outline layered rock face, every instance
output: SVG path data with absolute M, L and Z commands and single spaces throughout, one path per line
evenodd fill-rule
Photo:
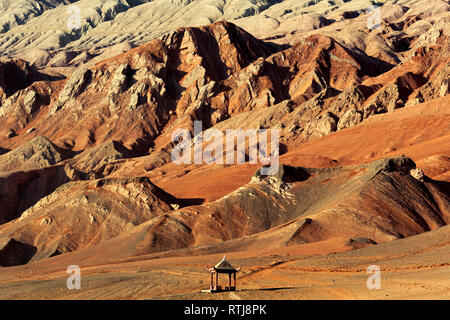
M 241 6 L 235 1 L 218 1 L 204 14 L 193 19 L 193 9 L 207 5 L 205 1 L 173 1 L 166 5 L 167 15 L 161 15 L 162 1 L 76 1 L 84 13 L 81 28 L 77 32 L 29 31 L 68 8 L 65 1 L 22 1 L 34 6 L 15 23 L 0 19 L 0 45 L 9 47 L 0 63 L 0 265 L 7 267 L 67 254 L 95 257 L 96 263 L 147 254 L 213 253 L 299 245 L 339 238 L 349 240 L 355 248 L 396 240 L 440 228 L 450 222 L 449 129 L 449 5 L 442 1 L 396 1 L 382 6 L 380 28 L 368 28 L 365 2 L 317 1 L 295 6 L 292 1 L 243 1 Z M 249 147 L 244 150 L 245 165 L 174 165 L 170 154 L 176 144 L 171 135 L 180 128 L 194 135 L 196 121 L 201 121 L 203 130 L 278 129 L 281 158 L 277 176 L 264 176 L 250 160 Z M 130 37 L 106 36 L 102 29 L 114 32 L 132 18 L 149 32 L 132 31 Z M 138 13 L 147 8 L 155 17 L 144 23 Z M 190 17 L 191 27 L 182 17 Z M 28 43 L 28 51 L 19 44 Z
M 157 148 L 170 149 L 170 134 L 177 128 L 193 129 L 193 121 L 202 120 L 204 130 L 225 120 L 231 127 L 234 116 L 249 113 L 241 127 L 260 128 L 269 126 L 280 128 L 286 142 L 310 140 L 357 124 L 373 115 L 432 100 L 448 94 L 448 36 L 444 29 L 439 29 L 435 41 L 415 48 L 418 41 L 411 41 L 410 55 L 400 64 L 395 66 L 345 46 L 333 39 L 319 34 L 310 36 L 291 47 L 260 41 L 231 23 L 220 22 L 207 27 L 179 29 L 161 38 L 89 68 L 84 66 L 78 68 L 64 81 L 34 81 L 26 89 L 14 88 L 5 83 L 1 113 L 6 122 L 3 128 L 3 146 L 10 148 L 30 130 L 45 136 L 58 145 L 76 151 L 115 139 L 138 153 L 146 153 L 158 137 Z M 268 122 L 249 121 L 259 109 L 280 108 L 279 114 Z M 289 106 L 289 110 L 279 107 L 280 103 Z M 55 122 L 63 125 L 54 127 Z M 11 140 L 11 135 L 19 136 Z M 34 135 L 22 138 L 27 140 Z

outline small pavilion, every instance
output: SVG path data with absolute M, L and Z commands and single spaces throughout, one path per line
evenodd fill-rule
M 213 267 L 208 269 L 210 272 L 211 277 L 210 280 L 210 288 L 209 292 L 236 291 L 236 273 L 240 271 L 240 267 L 236 269 L 227 261 L 225 255 L 222 260 Z M 218 279 L 219 273 L 228 274 L 228 286 L 222 287 L 218 285 Z M 233 278 L 233 286 L 232 283 L 232 276 Z

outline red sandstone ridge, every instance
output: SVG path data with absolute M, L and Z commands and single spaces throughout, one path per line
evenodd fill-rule
M 188 28 L 179 30 L 161 40 L 157 40 L 115 58 L 101 63 L 91 69 L 79 68 L 69 78 L 56 84 L 57 89 L 44 96 L 46 104 L 32 110 L 28 110 L 29 117 L 27 123 L 20 122 L 12 123 L 4 130 L 25 133 L 32 127 L 38 133 L 47 137 L 61 147 L 78 150 L 114 139 L 119 141 L 129 148 L 144 154 L 171 119 L 171 114 L 177 114 L 180 118 L 191 119 L 196 113 L 210 119 L 215 117 L 219 110 L 213 115 L 214 110 L 203 104 L 221 90 L 222 81 L 257 59 L 271 54 L 278 48 L 260 41 L 233 25 L 222 22 L 205 28 Z M 17 108 L 16 104 L 24 104 L 30 92 L 20 91 L 14 101 L 5 101 L 6 107 L 3 113 L 9 119 L 23 118 L 22 114 L 15 116 L 13 111 Z M 57 128 L 51 123 L 68 123 Z M 17 137 L 7 144 L 14 143 L 22 138 Z M 75 120 L 79 125 L 68 125 Z
M 442 53 L 448 51 L 447 36 L 442 34 L 433 44 L 418 47 L 413 57 L 395 68 L 360 52 L 355 52 L 329 37 L 314 34 L 289 48 L 260 41 L 230 23 L 220 22 L 207 27 L 197 28 L 182 28 L 162 38 L 100 63 L 91 68 L 80 67 L 66 80 L 47 79 L 33 83 L 30 87 L 17 91 L 14 96 L 4 100 L 1 114 L 5 120 L 3 127 L 3 148 L 10 149 L 38 134 L 45 136 L 60 147 L 76 151 L 112 140 L 116 140 L 139 154 L 146 154 L 149 148 L 171 149 L 170 136 L 175 128 L 192 129 L 193 120 L 202 120 L 205 129 L 238 115 L 288 102 L 290 110 L 281 112 L 269 125 L 281 127 L 286 141 L 306 141 L 354 125 L 372 115 L 434 99 L 447 93 L 448 57 Z M 252 127 L 258 123 L 240 123 Z M 53 123 L 64 124 L 57 127 Z M 269 123 L 259 123 L 262 127 Z

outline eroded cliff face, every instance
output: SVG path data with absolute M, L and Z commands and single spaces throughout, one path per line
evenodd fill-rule
M 430 27 L 426 33 L 419 37 L 401 38 L 405 48 L 401 64 L 395 65 L 318 32 L 300 40 L 292 46 L 261 41 L 229 22 L 218 22 L 207 27 L 195 28 L 182 28 L 125 53 L 90 66 L 84 65 L 77 68 L 65 79 L 60 75 L 39 72 L 22 60 L 7 61 L 2 64 L 3 76 L 0 85 L 2 92 L 0 114 L 3 120 L 0 141 L 4 149 L 10 149 L 27 141 L 36 135 L 43 135 L 60 147 L 76 151 L 114 140 L 140 154 L 148 153 L 148 148 L 171 149 L 170 135 L 177 127 L 193 131 L 193 121 L 201 120 L 205 129 L 248 112 L 247 120 L 240 126 L 256 128 L 270 125 L 281 129 L 285 142 L 310 140 L 357 124 L 373 115 L 433 100 L 448 94 L 449 59 L 448 31 L 439 24 Z M 253 113 L 281 104 L 290 106 L 288 111 L 281 111 L 271 122 L 253 121 Z M 403 25 L 409 18 L 405 12 L 396 23 Z M 393 33 L 393 23 L 382 25 Z M 366 34 L 367 42 L 375 30 Z M 401 27 L 407 30 L 414 25 Z
M 87 250 L 100 261 L 179 249 L 203 247 L 207 252 L 247 250 L 268 246 L 277 247 L 323 241 L 340 237 L 352 242 L 355 248 L 411 236 L 438 228 L 449 223 L 449 176 L 448 145 L 450 49 L 447 24 L 434 22 L 437 16 L 448 22 L 448 5 L 440 4 L 420 16 L 415 4 L 383 7 L 385 14 L 379 29 L 368 30 L 362 14 L 330 14 L 303 17 L 312 21 L 303 32 L 287 34 L 293 23 L 283 19 L 284 42 L 270 29 L 265 40 L 258 39 L 234 23 L 221 21 L 199 27 L 183 27 L 167 32 L 142 45 L 123 45 L 119 55 L 86 54 L 82 59 L 68 50 L 55 53 L 53 62 L 30 63 L 17 58 L 1 60 L 0 68 L 0 265 L 7 266 L 26 263 L 66 253 Z M 194 133 L 194 121 L 202 121 L 202 129 L 279 129 L 282 155 L 278 176 L 262 177 L 254 165 L 175 165 L 169 156 L 173 148 L 172 133 L 178 128 Z M 98 25 L 108 16 L 112 22 L 118 13 L 114 10 L 99 17 Z M 267 14 L 278 12 L 268 3 L 255 11 L 267 9 Z M 243 26 L 249 21 L 247 16 L 238 22 Z M 117 6 L 128 12 L 132 7 Z M 345 38 L 340 27 L 348 29 Z

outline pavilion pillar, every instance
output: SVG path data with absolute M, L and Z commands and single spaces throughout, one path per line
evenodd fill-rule
M 216 279 L 215 288 L 217 291 L 218 287 L 218 273 L 216 270 Z
M 213 280 L 214 282 L 213 277 L 213 273 L 211 270 L 210 275 L 210 290 L 213 290 Z
M 236 283 L 236 272 L 233 273 L 234 281 L 234 287 L 236 291 L 236 286 L 237 288 Z
M 231 273 L 229 273 L 229 287 L 228 285 L 229 289 L 230 291 L 231 289 L 231 283 L 232 285 L 231 277 Z

